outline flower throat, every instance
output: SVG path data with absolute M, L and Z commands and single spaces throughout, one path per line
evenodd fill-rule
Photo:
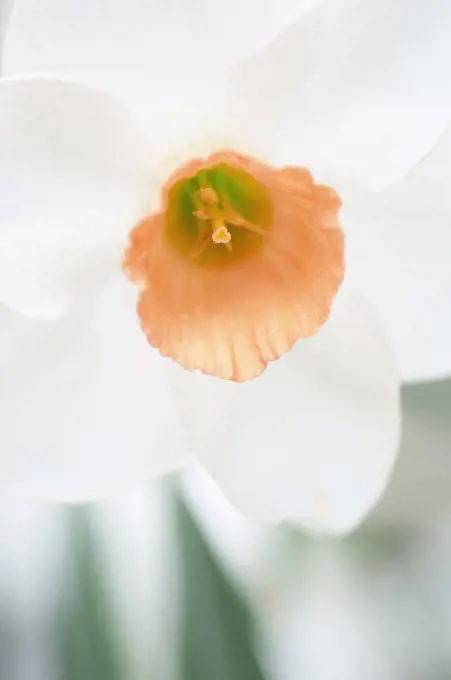
M 271 225 L 273 215 L 272 204 L 266 187 L 249 174 L 226 164 L 222 163 L 202 170 L 192 177 L 181 180 L 172 187 L 168 199 L 168 208 L 165 215 L 165 234 L 168 241 L 183 255 L 199 266 L 205 267 L 228 266 L 253 254 L 258 251 Z

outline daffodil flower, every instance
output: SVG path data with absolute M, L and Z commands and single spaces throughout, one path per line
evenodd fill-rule
M 294 520 L 316 530 L 343 531 L 355 525 L 382 494 L 396 454 L 400 422 L 398 363 L 404 378 L 442 375 L 451 365 L 439 330 L 444 310 L 432 307 L 429 299 L 439 282 L 449 285 L 450 233 L 418 183 L 451 119 L 449 3 L 444 1 L 366 1 L 191 2 L 126 0 L 17 0 L 7 34 L 0 87 L 0 278 L 2 483 L 7 490 L 68 501 L 99 498 L 178 467 L 196 455 L 237 508 L 269 522 Z M 429 222 L 414 207 L 422 199 Z

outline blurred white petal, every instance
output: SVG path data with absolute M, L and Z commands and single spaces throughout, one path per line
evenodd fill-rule
M 374 199 L 345 205 L 342 214 L 342 223 L 346 234 L 348 279 L 373 304 L 386 328 L 396 351 L 402 378 L 406 381 L 437 379 L 451 374 L 451 321 L 448 313 L 451 296 L 451 210 L 444 211 L 445 195 L 441 204 L 427 201 L 422 194 L 423 186 L 419 183 L 407 189 L 403 184 Z M 443 195 L 447 191 L 443 183 Z
M 433 0 L 426 5 L 423 0 L 381 0 L 375 3 L 364 0 L 340 0 L 324 3 L 282 34 L 264 50 L 236 70 L 230 104 L 248 118 L 251 134 L 267 137 L 271 121 L 278 120 L 274 152 L 279 162 L 308 166 L 321 179 L 341 190 L 353 185 L 381 188 L 402 177 L 435 144 L 451 119 L 451 90 L 448 85 L 451 77 L 451 6 L 448 0 Z
M 227 68 L 263 46 L 319 0 L 232 0 L 225 3 L 220 0 L 95 0 L 16 0 L 5 47 L 4 72 L 10 74 L 33 72 L 48 72 L 126 94 L 132 99 L 148 103 L 149 114 L 162 122 L 169 113 L 176 114 L 175 105 L 189 93 L 208 99 L 208 82 L 222 77 Z
M 164 361 L 156 351 L 150 348 L 139 326 L 135 310 L 136 290 L 129 282 L 118 280 L 103 289 L 88 302 L 83 312 L 77 310 L 58 325 L 39 355 L 40 370 L 26 382 L 0 392 L 1 409 L 2 455 L 0 460 L 1 486 L 8 491 L 33 497 L 72 501 L 93 499 L 112 494 L 128 486 L 138 486 L 147 482 L 155 475 L 175 468 L 184 461 L 181 428 L 164 372 Z
M 15 0 L 3 0 L 0 4 L 0 72 L 1 74 L 3 46 L 3 42 L 6 30 L 8 24 L 14 1 Z
M 398 382 L 391 350 L 370 311 L 362 302 L 344 290 L 337 297 L 330 319 L 314 338 L 300 341 L 290 353 L 268 368 L 260 378 L 238 387 L 210 379 L 203 381 L 194 376 L 185 376 L 185 401 L 189 394 L 190 402 L 183 411 L 183 392 L 179 382 L 178 399 L 191 435 L 191 446 L 233 504 L 252 516 L 274 522 L 286 519 L 304 523 L 309 529 L 336 532 L 345 531 L 355 525 L 377 500 L 385 487 L 396 455 L 399 435 Z M 190 416 L 197 411 L 197 422 Z
M 0 299 L 12 308 L 34 317 L 56 318 L 66 311 L 76 293 L 87 290 L 113 269 L 117 271 L 127 235 L 136 222 L 146 213 L 155 192 L 150 168 L 151 156 L 146 140 L 122 106 L 109 96 L 85 87 L 42 78 L 4 79 L 0 84 L 0 126 L 2 130 L 0 151 Z
M 231 575 L 241 586 L 248 587 L 258 562 L 258 556 L 266 535 L 266 527 L 239 512 L 226 498 L 219 487 L 199 465 L 191 464 L 180 474 L 180 482 L 184 497 L 211 548 L 217 555 Z

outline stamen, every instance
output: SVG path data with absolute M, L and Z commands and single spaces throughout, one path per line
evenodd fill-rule
M 197 219 L 202 220 L 210 220 L 211 216 L 206 208 L 203 207 L 193 212 L 193 214 Z
M 200 188 L 199 193 L 202 203 L 209 205 L 215 205 L 219 203 L 219 199 L 217 193 L 213 188 L 210 187 Z
M 216 190 L 206 184 L 206 178 L 202 176 L 201 181 L 203 185 L 192 198 L 197 209 L 192 214 L 200 221 L 211 221 L 211 227 L 213 231 L 212 238 L 213 243 L 226 245 L 229 252 L 232 252 L 231 235 L 225 223 L 238 228 L 243 228 L 262 236 L 266 235 L 266 230 L 244 218 L 229 205 L 224 205 L 224 201 L 221 199 L 222 208 L 220 205 L 220 200 Z M 198 224 L 200 232 L 191 256 L 195 258 L 202 254 L 207 246 L 209 241 L 207 234 L 203 227 Z
M 263 228 L 247 220 L 240 215 L 234 211 L 230 211 L 226 210 L 224 214 L 224 218 L 227 223 L 238 228 L 244 228 L 248 230 L 263 236 L 267 233 Z

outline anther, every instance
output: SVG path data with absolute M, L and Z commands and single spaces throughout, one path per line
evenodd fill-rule
M 199 194 L 202 203 L 209 205 L 215 205 L 219 203 L 219 199 L 216 192 L 213 188 L 209 187 L 201 188 L 200 187 Z

